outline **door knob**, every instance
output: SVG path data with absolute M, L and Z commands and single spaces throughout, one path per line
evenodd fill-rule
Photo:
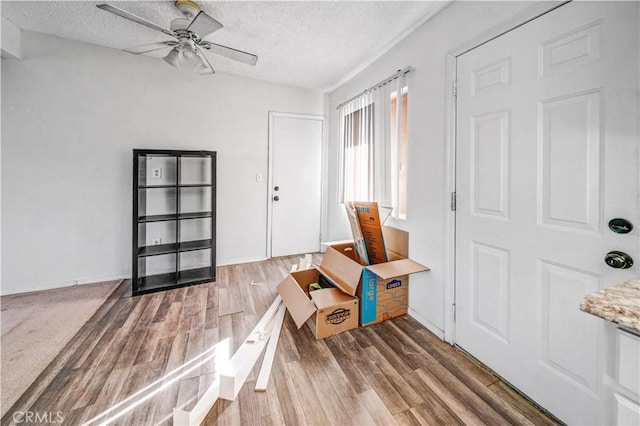
M 613 268 L 622 269 L 627 269 L 633 267 L 633 259 L 627 254 L 623 252 L 619 251 L 610 251 L 605 257 L 605 261 L 607 265 Z
M 273 201 L 279 201 L 279 195 L 278 197 L 277 195 L 273 197 Z

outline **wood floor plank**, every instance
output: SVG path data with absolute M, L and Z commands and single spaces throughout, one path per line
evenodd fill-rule
M 285 313 L 285 317 L 278 345 L 281 349 L 278 351 L 284 354 L 285 362 L 300 361 L 300 354 L 293 338 L 291 334 L 298 332 L 297 328 L 293 320 L 289 314 Z
M 240 265 L 234 265 L 221 268 L 223 279 L 218 281 L 219 288 L 218 292 L 219 298 L 219 316 L 224 316 L 242 312 L 244 310 L 242 296 L 239 289 L 241 279 L 244 279 L 239 275 Z
M 183 302 L 172 302 L 169 306 L 162 322 L 160 322 L 162 325 L 162 330 L 159 336 L 166 337 L 172 337 L 177 334 L 178 328 L 179 320 L 182 315 Z
M 321 399 L 324 395 L 318 395 L 311 381 L 313 377 L 309 377 L 307 372 L 300 362 L 296 361 L 287 364 L 285 373 L 288 381 L 292 383 L 295 390 L 294 396 L 299 402 L 302 407 L 303 416 L 304 420 L 303 424 L 314 425 L 327 424 L 331 424 L 330 419 L 325 411 L 320 404 Z
M 241 425 L 240 418 L 240 407 L 239 403 L 235 403 L 235 401 L 219 400 L 216 406 L 218 412 L 216 420 L 212 422 L 208 419 L 205 419 L 204 424 L 211 425 Z
M 213 374 L 215 374 L 220 361 L 215 355 L 215 347 L 220 343 L 219 330 L 216 328 L 212 329 L 204 329 L 203 348 L 203 352 L 207 354 L 202 357 L 207 359 L 202 365 L 200 369 L 200 373 L 202 377 L 207 377 Z M 230 357 L 233 354 L 229 354 Z
M 504 424 L 504 420 L 496 414 L 482 416 L 478 414 L 478 407 L 474 406 L 472 401 L 468 401 L 446 385 L 442 383 L 432 374 L 428 371 L 420 369 L 415 371 L 418 378 L 438 396 L 447 406 L 451 408 L 462 421 L 467 424 Z
M 410 374 L 410 373 L 403 374 L 399 366 L 402 365 L 397 363 L 392 359 L 381 354 L 378 347 L 373 347 L 373 346 L 367 349 L 379 370 L 398 393 L 409 407 L 417 406 L 422 403 L 423 399 L 421 395 L 418 394 L 414 388 L 410 386 L 404 378 L 404 376 Z
M 507 386 L 488 370 L 459 350 L 442 341 L 409 317 L 397 318 L 375 326 L 357 329 L 318 341 L 305 324 L 300 330 L 286 314 L 267 390 L 261 393 L 254 392 L 253 386 L 259 366 L 254 367 L 235 401 L 219 400 L 207 415 L 204 424 L 229 425 L 321 425 L 372 424 L 379 425 L 533 424 L 552 425 L 558 423 Z M 181 406 L 191 408 L 215 378 L 216 359 L 209 359 L 196 369 L 171 383 L 177 372 L 184 372 L 186 364 L 228 337 L 232 356 L 278 294 L 275 288 L 302 256 L 286 256 L 268 261 L 218 267 L 218 282 L 132 297 L 130 282 L 122 283 L 0 421 L 3 425 L 16 425 L 12 413 L 18 411 L 62 411 L 66 424 L 81 424 L 104 412 L 103 420 L 126 409 L 143 395 L 138 393 L 143 388 L 148 399 L 109 423 L 117 425 L 171 424 L 173 407 Z M 313 254 L 313 262 L 320 263 L 321 255 Z
M 554 425 L 557 423 L 543 412 L 519 394 L 513 389 L 502 381 L 499 380 L 489 386 L 488 389 L 495 393 L 499 398 L 512 406 L 514 410 L 521 414 L 534 425 Z
M 231 287 L 237 289 L 237 295 L 233 296 L 238 298 L 242 312 L 246 312 L 249 315 L 254 315 L 259 311 L 262 304 L 261 292 L 262 288 L 258 286 L 252 286 L 251 282 L 257 279 L 251 271 L 250 265 L 246 265 L 245 267 L 238 265 L 236 271 L 236 279 Z
M 101 330 L 101 332 L 99 339 L 95 340 L 95 344 L 91 347 L 85 347 L 85 355 L 77 360 L 73 366 L 75 368 L 87 369 L 98 366 L 111 347 L 114 340 L 117 336 L 118 329 L 110 328 Z M 100 332 L 96 333 L 97 336 Z
M 146 298 L 148 302 L 139 318 L 137 318 L 136 322 L 136 326 L 147 325 L 154 321 L 156 317 L 159 308 L 161 304 L 164 297 L 163 293 L 152 293 Z
M 434 413 L 430 404 L 425 403 L 411 408 L 410 412 L 419 423 L 423 425 L 432 425 L 436 426 L 441 425 L 462 426 L 465 424 L 457 417 L 443 417 L 442 412 Z
M 378 393 L 372 388 L 358 395 L 361 404 L 366 408 L 373 420 L 374 425 L 384 426 L 393 425 L 397 423 L 389 410 L 387 410 Z
M 192 330 L 189 334 L 187 345 L 185 353 L 185 361 L 193 360 L 202 356 L 205 351 L 204 340 L 204 329 L 200 330 Z M 202 374 L 204 374 L 204 371 L 201 366 L 188 373 L 185 377 L 197 377 Z
M 477 405 L 484 408 L 484 404 L 491 407 L 491 411 L 485 410 L 489 416 L 493 415 L 492 411 L 498 413 L 503 418 L 511 424 L 529 424 L 530 422 L 519 412 L 513 409 L 508 403 L 501 399 L 496 397 L 487 387 L 477 379 L 478 375 L 478 369 L 477 365 L 457 349 L 449 350 L 446 346 L 442 346 L 439 342 L 432 341 L 431 351 L 426 352 L 416 360 L 422 361 L 432 359 L 438 363 L 430 363 L 430 371 L 437 371 L 443 374 L 450 374 L 453 378 L 449 378 L 449 383 L 456 383 L 460 382 L 460 389 L 468 389 L 471 397 L 481 399 L 484 403 Z M 401 321 L 388 324 L 387 327 L 396 327 L 400 330 L 399 324 L 406 323 L 406 318 Z M 420 333 L 423 330 L 418 330 L 423 338 L 431 340 L 431 336 Z M 404 330 L 412 330 L 409 328 L 402 328 Z M 458 362 L 453 360 L 458 357 Z M 466 362 L 460 360 L 466 358 Z M 480 377 L 484 376 L 480 372 Z
M 245 381 L 245 385 L 241 388 L 237 398 L 239 404 L 240 420 L 240 425 L 247 425 L 264 424 L 264 419 L 269 419 L 269 414 L 266 405 L 266 396 L 264 393 L 261 395 L 256 395 L 255 389 L 255 379 Z M 254 373 L 252 377 L 257 377 Z
M 281 409 L 282 405 L 276 394 L 275 390 L 273 391 L 265 393 L 266 401 L 265 400 L 264 413 L 262 419 L 262 424 L 267 425 L 286 425 L 282 413 Z
M 178 389 L 176 406 L 186 411 L 190 411 L 197 402 L 197 399 L 200 382 L 200 376 L 193 376 L 195 377 L 185 378 L 179 381 Z
M 161 293 L 162 297 L 160 304 L 152 321 L 155 322 L 161 322 L 165 321 L 168 311 L 173 302 L 173 297 L 171 291 L 166 291 Z
M 468 357 L 456 348 L 443 341 L 420 325 L 417 321 L 408 316 L 403 316 L 390 322 L 390 326 L 399 328 L 411 339 L 436 358 L 443 361 L 448 360 L 451 366 L 456 365 L 456 371 L 463 372 L 467 376 L 472 377 L 485 386 L 488 386 L 496 381 L 497 377 L 485 367 L 475 362 Z
M 322 378 L 326 377 L 333 390 L 329 395 L 335 395 L 344 408 L 344 416 L 345 420 L 358 424 L 374 424 L 373 420 L 368 412 L 362 404 L 358 396 L 359 393 L 352 387 L 352 382 L 341 367 L 337 359 L 338 357 L 328 346 L 330 342 L 338 342 L 334 335 L 321 341 L 317 341 L 315 345 L 315 355 L 311 358 L 305 358 L 301 361 L 312 363 Z M 336 409 L 335 403 L 331 404 Z M 343 354 L 348 357 L 346 353 Z
M 87 371 L 92 371 L 92 374 L 86 374 L 86 380 L 81 385 L 79 397 L 74 395 L 74 399 L 72 409 L 76 409 L 91 406 L 95 404 L 104 384 L 113 369 L 109 367 L 95 367 Z
M 422 403 L 411 408 L 416 418 L 423 418 L 427 424 L 445 424 L 449 425 L 464 424 L 458 416 L 453 408 L 440 398 L 437 393 L 414 372 L 402 376 L 410 387 L 422 396 Z M 420 417 L 417 416 L 415 412 L 419 413 Z
M 94 403 L 95 411 L 92 415 L 96 416 L 112 407 L 124 399 L 119 396 L 123 393 L 123 389 L 130 375 L 131 368 L 117 370 L 113 368 L 106 380 L 102 383 L 102 387 Z
M 398 413 L 394 417 L 395 421 L 400 425 L 411 426 L 420 426 L 426 424 L 417 419 L 414 415 L 410 409 Z
M 188 339 L 188 334 L 177 334 L 172 340 L 168 358 L 167 360 L 166 367 L 167 372 L 173 371 L 181 367 L 185 363 L 186 359 L 186 351 Z
M 205 316 L 205 329 L 217 328 L 218 324 L 219 308 L 219 300 L 218 291 L 219 287 L 215 285 L 208 286 L 207 301 Z
M 121 350 L 117 360 L 114 365 L 116 369 L 129 367 L 134 365 L 137 355 L 141 348 L 143 342 L 145 342 L 149 331 L 142 327 L 141 329 L 132 330 L 130 336 Z
M 349 351 L 349 349 L 343 346 L 338 338 L 333 338 L 329 339 L 326 339 L 326 344 L 351 386 L 358 395 L 372 388 L 371 387 L 364 374 L 357 368 L 357 359 L 353 359 Z
M 300 398 L 296 397 L 295 385 L 285 370 L 287 361 L 282 353 L 278 356 L 277 354 L 273 367 L 268 392 L 275 390 L 275 396 L 279 404 L 279 410 L 284 424 L 294 425 L 295 424 L 303 424 L 304 413 Z

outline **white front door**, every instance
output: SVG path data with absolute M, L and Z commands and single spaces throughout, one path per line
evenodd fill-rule
M 267 243 L 271 250 L 270 255 L 274 257 L 297 254 L 318 252 L 320 248 L 321 220 L 322 150 L 324 117 L 290 114 L 270 113 L 270 154 L 271 170 L 269 184 L 271 220 L 270 227 L 270 239 Z
M 559 418 L 569 424 L 600 424 L 606 421 L 601 406 L 604 322 L 579 310 L 580 301 L 587 294 L 638 276 L 639 253 L 638 78 L 638 2 L 572 2 L 466 53 L 457 58 L 456 237 L 456 343 Z M 625 251 L 636 260 L 631 269 L 613 269 L 604 263 L 605 254 L 613 250 Z M 607 225 L 612 218 L 626 218 L 634 224 L 633 233 L 616 235 Z

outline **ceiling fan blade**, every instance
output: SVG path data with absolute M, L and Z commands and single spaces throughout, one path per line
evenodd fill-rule
M 257 56 L 246 52 L 235 49 L 225 46 L 205 41 L 200 43 L 200 46 L 212 52 L 229 58 L 252 66 L 256 65 L 258 58 Z
M 97 4 L 96 6 L 101 9 L 121 17 L 153 29 L 162 32 L 167 35 L 175 37 L 173 32 L 162 27 L 145 19 L 132 14 L 124 10 L 114 6 L 107 4 Z
M 222 24 L 207 14 L 203 11 L 200 11 L 198 14 L 187 28 L 187 31 L 190 31 L 196 34 L 201 40 L 208 35 L 222 28 L 224 24 Z
M 198 49 L 197 52 L 198 57 L 200 58 L 202 62 L 203 68 L 199 69 L 198 72 L 200 75 L 215 74 L 215 71 L 201 50 Z
M 124 49 L 126 52 L 134 54 L 141 54 L 150 52 L 177 45 L 179 43 L 176 41 L 166 41 L 162 42 L 147 44 Z

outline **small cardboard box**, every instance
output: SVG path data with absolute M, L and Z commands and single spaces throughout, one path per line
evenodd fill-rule
M 347 294 L 339 288 L 326 288 L 308 292 L 308 285 L 319 281 L 320 272 L 316 269 L 308 269 L 290 273 L 277 287 L 277 289 L 298 328 L 300 329 L 305 322 L 318 340 L 327 337 L 358 327 L 359 321 L 359 301 L 357 297 Z
M 360 324 L 364 326 L 376 324 L 388 319 L 406 314 L 408 309 L 408 286 L 410 274 L 429 270 L 429 268 L 408 258 L 408 232 L 391 227 L 383 227 L 384 238 L 388 262 L 368 266 L 359 264 L 353 242 L 328 243 L 322 264 L 318 268 L 322 273 L 337 283 L 333 276 L 337 276 L 348 281 L 338 286 L 351 295 L 357 295 L 360 299 Z

